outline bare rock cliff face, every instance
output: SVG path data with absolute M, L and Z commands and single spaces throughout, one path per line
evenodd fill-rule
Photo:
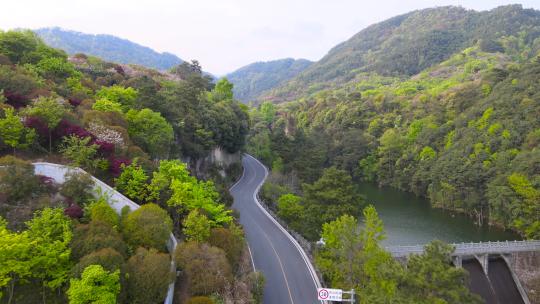
M 218 168 L 218 169 L 223 178 L 226 176 L 225 170 L 230 166 L 236 163 L 241 163 L 242 157 L 242 153 L 238 152 L 232 154 L 225 151 L 220 148 L 214 148 L 209 155 L 204 158 L 198 159 L 193 165 L 196 172 L 198 176 L 204 175 L 208 170 L 211 166 Z

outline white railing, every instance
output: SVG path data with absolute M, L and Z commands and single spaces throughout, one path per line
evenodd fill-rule
M 455 247 L 454 256 L 474 255 L 485 254 L 502 254 L 515 252 L 534 251 L 540 251 L 540 241 L 534 240 L 528 241 L 497 241 L 493 242 L 463 243 L 450 244 Z M 410 246 L 389 246 L 385 248 L 395 257 L 405 257 L 412 254 L 422 254 L 424 251 L 424 245 L 414 245 Z
M 89 175 L 94 182 L 93 191 L 95 195 L 104 195 L 108 198 L 107 201 L 118 214 L 121 214 L 121 210 L 125 207 L 129 207 L 131 211 L 137 210 L 140 206 L 129 199 L 108 185 L 93 176 Z M 65 183 L 67 173 L 75 172 L 88 174 L 85 171 L 79 168 L 50 163 L 38 162 L 33 164 L 35 174 L 49 177 L 53 179 L 56 183 L 61 184 Z M 176 267 L 174 260 L 174 252 L 177 245 L 176 239 L 172 233 L 167 243 L 167 247 L 171 255 L 171 271 L 175 273 Z M 173 304 L 174 287 L 175 283 L 173 279 L 168 288 L 167 296 L 163 304 Z

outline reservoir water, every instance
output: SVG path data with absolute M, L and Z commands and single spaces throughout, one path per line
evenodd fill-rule
M 384 246 L 399 245 L 411 245 L 424 244 L 436 239 L 451 243 L 488 241 L 521 240 L 518 234 L 495 227 L 484 226 L 478 227 L 471 218 L 461 214 L 431 207 L 427 199 L 418 197 L 413 194 L 386 187 L 380 188 L 373 184 L 364 183 L 359 185 L 360 192 L 366 196 L 367 202 L 375 206 L 384 225 L 387 238 L 383 242 Z

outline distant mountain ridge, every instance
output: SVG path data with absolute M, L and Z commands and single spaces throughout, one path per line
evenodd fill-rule
M 107 61 L 128 64 L 135 64 L 160 70 L 167 70 L 183 62 L 183 60 L 175 55 L 167 52 L 161 53 L 157 52 L 149 47 L 143 46 L 125 39 L 110 35 L 102 34 L 95 35 L 62 29 L 58 27 L 35 29 L 34 31 L 49 45 L 63 50 L 70 54 L 83 53 L 101 58 Z
M 314 63 L 305 59 L 297 59 L 288 58 L 284 59 L 253 63 L 243 67 L 225 76 L 235 85 L 233 91 L 236 98 L 244 102 L 248 102 L 254 99 L 265 91 L 273 88 L 298 75 Z
M 484 47 L 502 50 L 512 49 L 514 44 L 524 43 L 531 46 L 531 52 L 537 47 L 540 35 L 540 12 L 533 9 L 525 9 L 520 5 L 508 5 L 498 7 L 488 11 L 476 11 L 454 6 L 438 7 L 419 10 L 400 15 L 372 25 L 362 30 L 346 41 L 335 46 L 320 60 L 295 77 L 257 98 L 259 100 L 282 102 L 295 99 L 301 96 L 322 90 L 336 87 L 353 80 L 362 73 L 374 73 L 386 76 L 408 77 L 445 60 L 455 53 L 480 42 Z M 524 41 L 510 41 L 506 37 L 517 37 Z M 520 38 L 521 33 L 526 36 Z

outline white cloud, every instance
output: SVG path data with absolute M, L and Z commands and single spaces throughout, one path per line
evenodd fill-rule
M 158 50 L 171 52 L 186 60 L 198 59 L 206 70 L 220 75 L 255 61 L 278 59 L 285 57 L 319 59 L 332 47 L 348 38 L 368 25 L 411 10 L 444 5 L 458 5 L 479 10 L 487 9 L 515 2 L 503 0 L 407 0 L 382 0 L 376 1 L 354 0 L 208 0 L 94 0 L 90 1 L 58 0 L 49 1 L 39 0 L 6 0 L 0 11 L 0 29 L 58 26 L 82 32 L 112 34 Z M 520 2 L 526 7 L 540 8 L 540 0 L 525 0 Z

